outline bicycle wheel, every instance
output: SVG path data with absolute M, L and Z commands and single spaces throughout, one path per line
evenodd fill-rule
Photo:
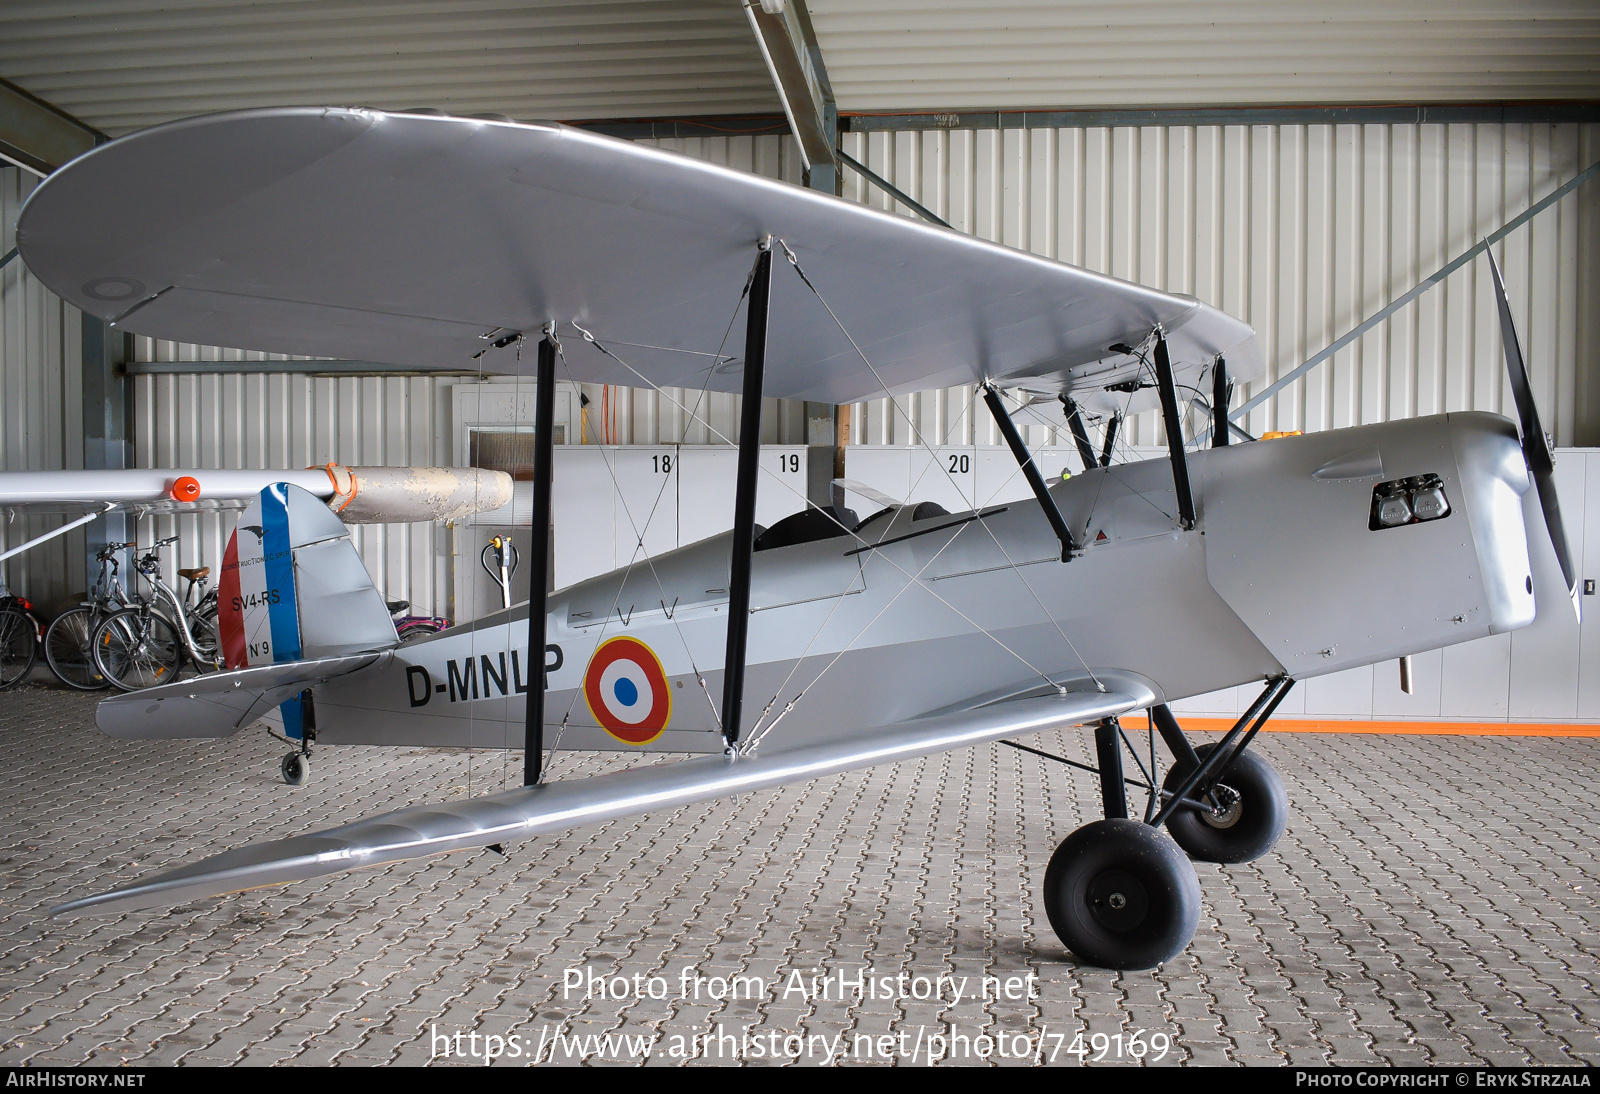
M 71 688 L 89 691 L 98 690 L 108 687 L 110 683 L 100 671 L 94 660 L 90 638 L 96 618 L 93 608 L 81 606 L 62 613 L 54 619 L 45 633 L 44 650 L 47 664 L 56 677 Z
M 203 605 L 191 621 L 191 633 L 195 646 L 203 656 L 199 658 L 189 658 L 201 674 L 219 671 L 225 666 L 216 609 L 213 602 L 208 612 Z
M 37 654 L 37 632 L 31 616 L 17 608 L 0 609 L 0 689 L 8 688 L 24 680 L 32 667 Z
M 439 632 L 441 628 L 434 622 L 424 619 L 420 619 L 415 621 L 403 623 L 397 628 L 398 637 L 401 645 L 408 645 Z
M 132 691 L 167 683 L 176 679 L 184 652 L 174 625 L 164 617 L 138 608 L 130 608 L 113 613 L 100 622 L 92 636 L 94 659 L 101 672 L 112 685 L 124 691 Z

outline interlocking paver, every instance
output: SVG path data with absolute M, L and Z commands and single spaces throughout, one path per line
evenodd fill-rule
M 432 1034 L 520 1037 L 522 1053 L 497 1062 L 635 1060 L 622 1038 L 654 1038 L 654 1064 L 706 1062 L 711 1035 L 710 1057 L 772 1063 L 747 1038 L 840 1038 L 846 1065 L 925 1062 L 928 1039 L 1047 1037 L 1043 1057 L 1065 1065 L 1104 1042 L 1107 1064 L 1135 1032 L 1172 1038 L 1163 1063 L 1600 1063 L 1600 860 L 1595 839 L 1600 740 L 1268 734 L 1257 746 L 1282 771 L 1294 811 L 1280 847 L 1253 865 L 1198 867 L 1205 901 L 1195 944 L 1159 971 L 1120 974 L 1076 966 L 1051 934 L 1037 895 L 1054 843 L 1095 814 L 1092 779 L 995 745 L 538 839 L 494 853 L 461 854 L 107 919 L 49 920 L 50 905 L 232 846 L 511 784 L 521 758 L 456 750 L 321 748 L 310 784 L 289 789 L 276 777 L 280 745 L 254 730 L 220 742 L 115 742 L 92 729 L 92 697 L 34 684 L 0 696 L 10 762 L 0 777 L 0 1063 L 222 1064 L 444 1062 Z M 1037 977 L 1034 999 L 823 998 L 784 990 L 790 976 L 868 970 L 875 976 Z M 564 971 L 586 967 L 600 975 L 664 979 L 667 998 L 563 997 Z M 685 968 L 707 978 L 758 977 L 767 990 L 753 999 L 680 994 Z M 557 777 L 580 777 L 655 758 L 561 757 Z M 1083 734 L 1061 733 L 1040 744 L 1075 759 L 1091 760 Z M 948 1063 L 1018 1064 L 996 1054 Z

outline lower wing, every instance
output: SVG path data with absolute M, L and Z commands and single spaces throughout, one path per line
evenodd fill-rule
M 1117 691 L 1086 691 L 1004 701 L 966 711 L 865 730 L 853 738 L 800 745 L 738 758 L 714 756 L 644 767 L 578 780 L 553 782 L 440 805 L 413 806 L 323 832 L 248 846 L 118 889 L 73 901 L 51 909 L 54 915 L 113 914 L 312 878 L 327 874 L 493 844 L 810 779 L 1025 734 L 1075 726 L 1153 704 L 1153 693 L 1127 686 Z

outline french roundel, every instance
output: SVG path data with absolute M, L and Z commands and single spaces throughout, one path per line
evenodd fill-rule
M 585 699 L 592 716 L 614 738 L 632 745 L 647 745 L 661 735 L 671 719 L 671 690 L 660 662 L 648 645 L 629 637 L 617 637 L 600 644 L 586 668 L 583 686 Z

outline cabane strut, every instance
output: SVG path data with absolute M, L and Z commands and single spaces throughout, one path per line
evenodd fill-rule
M 1082 550 L 1060 512 L 1018 431 L 997 390 L 991 383 L 983 386 L 984 397 L 997 425 L 1011 450 L 1023 474 L 1062 545 L 1061 561 L 1066 562 Z
M 1195 511 L 1185 455 L 1182 424 L 1179 414 L 1174 377 L 1164 332 L 1157 328 L 1154 355 L 1161 406 L 1179 510 L 1181 527 L 1187 531 L 1195 526 Z

